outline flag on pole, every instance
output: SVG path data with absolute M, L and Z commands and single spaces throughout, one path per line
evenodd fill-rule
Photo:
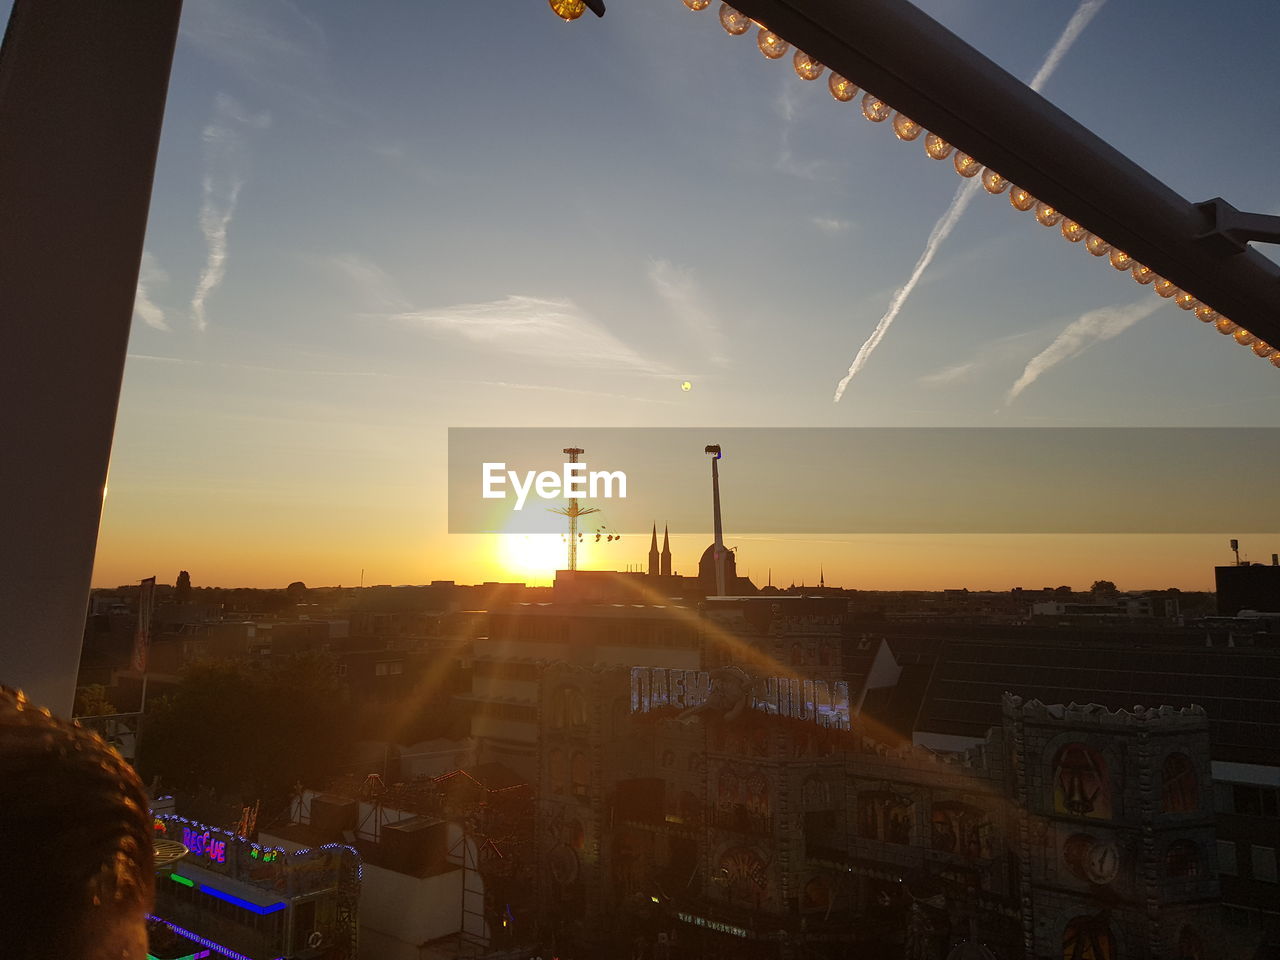
M 136 672 L 145 673 L 147 664 L 151 634 L 151 622 L 156 576 L 141 580 L 139 595 L 137 624 L 130 667 Z

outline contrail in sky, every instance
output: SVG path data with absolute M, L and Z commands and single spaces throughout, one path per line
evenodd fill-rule
M 199 216 L 199 226 L 205 238 L 207 250 L 206 260 L 193 293 L 190 308 L 195 327 L 202 332 L 207 327 L 206 302 L 225 276 L 227 253 L 227 235 L 243 182 L 241 174 L 243 146 L 242 127 L 264 129 L 271 124 L 269 113 L 249 114 L 230 96 L 220 93 L 216 96 L 214 115 L 202 133 L 206 154 L 206 172 L 202 182 L 203 200 Z
M 1106 307 L 1089 311 L 1070 323 L 1049 346 L 1027 363 L 1022 374 L 1010 389 L 1006 397 L 1006 407 L 1042 374 L 1053 366 L 1077 356 L 1095 343 L 1113 338 L 1152 314 L 1163 304 L 1159 299 L 1146 298 L 1126 307 Z
M 838 403 L 852 379 L 863 367 L 894 321 L 926 270 L 933 260 L 940 245 L 952 231 L 980 186 L 980 179 L 976 177 L 962 183 L 957 190 L 950 206 L 935 225 L 908 280 L 894 295 L 888 308 L 869 337 L 858 351 L 847 373 L 837 386 L 833 400 Z M 1078 37 L 1107 0 L 1083 0 L 1029 85 L 1038 93 L 1054 72 Z

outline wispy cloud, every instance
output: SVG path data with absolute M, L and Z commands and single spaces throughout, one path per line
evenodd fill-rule
M 799 159 L 795 156 L 791 145 L 792 129 L 802 112 L 801 85 L 795 84 L 795 76 L 783 77 L 784 82 L 775 103 L 778 114 L 782 122 L 779 126 L 779 146 L 775 166 L 778 172 L 808 180 L 818 180 L 825 165 L 824 161 L 817 159 Z
M 814 216 L 810 218 L 810 222 L 815 228 L 829 236 L 834 236 L 842 234 L 848 231 L 851 225 L 850 221 L 836 218 Z
M 520 383 L 504 381 L 465 380 L 453 382 L 483 387 L 487 389 L 499 389 L 580 397 L 616 399 L 634 402 L 661 405 L 675 405 L 677 401 L 656 398 L 629 395 L 544 384 Z
M 396 375 L 379 372 L 354 370 L 347 368 L 316 369 L 291 367 L 279 367 L 255 364 L 233 363 L 134 353 L 128 353 L 127 358 L 131 360 L 174 365 L 207 367 L 283 375 L 318 376 L 329 376 L 343 378 L 396 378 Z
M 999 338 L 980 346 L 968 359 L 944 367 L 932 373 L 919 377 L 918 382 L 926 386 L 941 387 L 974 380 L 980 374 L 999 364 L 1007 363 L 1025 354 L 1025 340 L 1036 335 L 1037 331 L 1023 331 Z
M 1148 297 L 1129 306 L 1100 308 L 1087 312 L 1069 324 L 1048 347 L 1029 361 L 1021 375 L 1008 392 L 1006 399 L 1007 406 L 1045 372 L 1055 366 L 1078 356 L 1094 344 L 1113 338 L 1152 314 L 1166 301 Z
M 698 340 L 712 362 L 723 365 L 728 362 L 724 353 L 724 342 L 719 323 L 705 302 L 705 298 L 691 268 L 676 266 L 664 258 L 650 261 L 647 277 L 657 293 L 684 328 Z
M 206 261 L 196 285 L 190 307 L 194 324 L 201 332 L 207 328 L 206 305 L 209 297 L 224 278 L 228 251 L 227 241 L 228 231 L 243 183 L 243 130 L 248 129 L 264 129 L 270 125 L 270 116 L 266 112 L 255 114 L 247 111 L 231 97 L 221 93 L 216 96 L 213 116 L 203 132 L 206 166 L 202 184 L 203 199 L 199 217 L 200 228 L 205 238 L 207 250 Z
M 381 308 L 398 312 L 408 309 L 410 305 L 399 292 L 397 285 L 390 275 L 373 261 L 357 253 L 342 253 L 325 258 L 325 266 L 346 280 L 362 299 Z
M 952 231 L 961 216 L 976 194 L 981 181 L 976 177 L 959 185 L 950 205 L 935 225 L 908 280 L 894 295 L 887 310 L 856 355 L 847 372 L 835 389 L 833 401 L 838 402 L 842 397 L 850 381 L 864 366 L 900 312 L 943 242 Z M 1030 83 L 1032 90 L 1041 90 L 1088 23 L 1103 5 L 1106 0 L 1083 0 Z
M 134 314 L 149 326 L 158 330 L 169 331 L 170 327 L 163 311 L 152 299 L 152 291 L 156 286 L 165 284 L 168 279 L 167 275 L 159 265 L 152 253 L 144 250 L 141 261 L 137 287 L 135 295 Z
M 608 369 L 656 375 L 672 375 L 669 369 L 642 356 L 568 299 L 550 299 L 510 294 L 500 300 L 456 305 L 438 309 L 404 311 L 390 315 L 390 320 L 437 336 L 458 339 L 483 346 L 490 350 L 551 364 Z
M 289 0 L 185 0 L 179 36 L 203 54 L 273 101 L 314 113 L 327 114 L 332 105 L 325 91 L 323 66 L 327 55 L 326 37 L 320 25 Z

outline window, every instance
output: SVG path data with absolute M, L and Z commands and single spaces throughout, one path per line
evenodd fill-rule
M 582 692 L 575 687 L 567 686 L 562 686 L 553 694 L 552 707 L 552 724 L 555 728 L 562 729 L 568 727 L 574 727 L 585 726 L 587 722 L 585 701 Z
M 1183 813 L 1195 811 L 1199 807 L 1197 781 L 1193 764 L 1186 755 L 1179 753 L 1172 753 L 1165 758 L 1162 769 L 1161 811 L 1165 813 Z
M 820 856 L 823 852 L 832 851 L 831 856 L 841 856 L 839 849 L 840 844 L 838 815 L 836 810 L 806 811 L 803 816 L 803 828 L 806 856 Z
M 824 810 L 830 807 L 832 802 L 829 784 L 816 775 L 810 775 L 802 784 L 802 804 L 806 811 Z
M 1065 928 L 1063 938 L 1063 960 L 1115 960 L 1115 945 L 1113 936 L 1106 921 L 1101 916 L 1075 917 Z
M 768 872 L 764 859 L 752 849 L 737 847 L 729 850 L 722 856 L 716 878 L 728 898 L 733 901 L 740 901 L 758 908 L 768 895 Z
M 1252 846 L 1251 851 L 1251 860 L 1253 879 L 1261 881 L 1274 883 L 1278 882 L 1276 849 L 1272 847 Z
M 1198 846 L 1191 840 L 1177 840 L 1170 844 L 1166 853 L 1166 875 L 1173 879 L 1184 879 L 1198 876 L 1200 872 L 1200 854 Z
M 828 911 L 832 905 L 833 893 L 831 881 L 826 877 L 821 875 L 812 878 L 804 885 L 802 899 L 802 909 L 809 911 Z
M 1238 872 L 1236 843 L 1231 841 L 1217 840 L 1217 854 L 1219 874 L 1223 876 L 1237 876 Z
M 590 777 L 588 760 L 585 754 L 579 751 L 573 754 L 570 765 L 571 787 L 573 795 L 581 799 L 586 798 L 588 794 Z
M 932 849 L 960 855 L 970 859 L 991 858 L 995 855 L 992 832 L 985 811 L 973 805 L 954 801 L 933 803 L 930 827 L 930 844 Z
M 403 660 L 396 660 L 394 661 L 380 661 L 375 664 L 375 677 L 382 677 L 400 675 L 403 673 Z
M 1276 818 L 1278 814 L 1280 791 L 1273 787 L 1244 784 L 1229 784 L 1231 808 L 1229 812 L 1243 815 Z
M 1072 743 L 1061 748 L 1055 758 L 1053 782 L 1053 807 L 1056 812 L 1094 819 L 1110 819 L 1112 815 L 1111 785 L 1104 759 L 1098 751 L 1082 743 Z
M 1180 930 L 1176 960 L 1204 960 L 1205 954 L 1203 943 L 1196 931 L 1191 926 L 1185 926 Z
M 857 832 L 859 837 L 899 844 L 909 844 L 911 839 L 912 803 L 910 796 L 896 794 L 890 791 L 864 791 L 858 795 L 858 809 Z

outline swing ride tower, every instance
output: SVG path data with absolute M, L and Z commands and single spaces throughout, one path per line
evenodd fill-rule
M 568 552 L 568 570 L 577 571 L 577 546 L 581 535 L 579 531 L 578 521 L 580 517 L 599 512 L 597 508 L 582 508 L 577 498 L 570 498 L 568 506 L 563 508 L 551 509 L 551 512 L 568 517 L 569 521 Z M 569 463 L 578 463 L 581 455 L 585 452 L 583 448 L 572 447 L 563 449 L 563 453 L 569 456 Z

